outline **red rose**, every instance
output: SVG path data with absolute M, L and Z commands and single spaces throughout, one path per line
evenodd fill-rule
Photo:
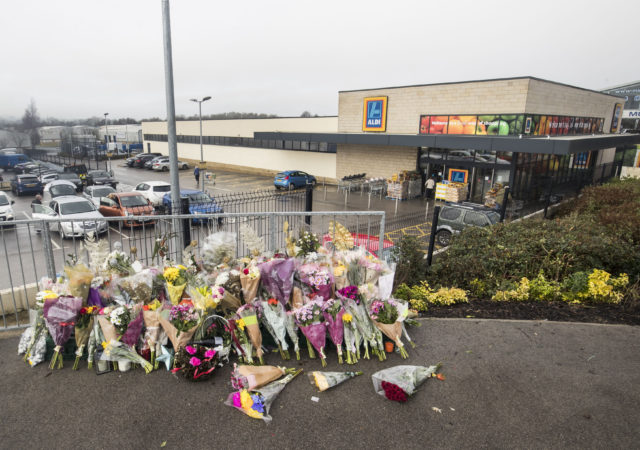
M 244 274 L 247 275 L 249 274 L 249 269 L 247 268 L 246 267 L 243 271 Z

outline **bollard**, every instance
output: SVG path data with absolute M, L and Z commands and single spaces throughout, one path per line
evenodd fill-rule
M 368 195 L 368 208 L 370 211 L 371 207 L 371 192 L 369 192 Z
M 427 266 L 430 267 L 432 263 L 433 252 L 435 244 L 435 236 L 437 228 L 438 220 L 439 216 L 440 208 L 439 206 L 434 206 L 434 212 L 432 222 L 431 233 L 429 239 L 429 244 L 427 256 Z
M 429 201 L 427 200 L 426 204 L 425 213 L 425 220 L 429 219 L 428 218 L 429 205 Z
M 398 206 L 398 198 L 396 198 L 395 205 L 395 209 L 394 216 L 398 215 L 397 214 Z

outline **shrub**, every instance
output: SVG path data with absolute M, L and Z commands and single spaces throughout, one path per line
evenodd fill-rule
M 421 249 L 421 241 L 414 236 L 403 236 L 401 240 L 392 248 L 391 255 L 391 261 L 396 263 L 394 287 L 400 284 L 410 282 L 416 282 L 424 278 L 427 266 L 424 253 Z
M 492 300 L 495 301 L 525 301 L 529 300 L 530 281 L 525 277 L 521 279 L 519 284 L 516 289 L 504 290 L 499 290 L 493 295 Z
M 441 288 L 429 295 L 429 303 L 436 305 L 449 306 L 458 303 L 468 303 L 467 294 L 465 290 L 453 287 L 449 288 L 441 287 Z
M 468 303 L 468 300 L 466 291 L 454 287 L 450 288 L 442 287 L 435 291 L 424 280 L 418 284 L 410 287 L 405 284 L 401 284 L 395 292 L 393 297 L 409 301 L 412 308 L 421 311 L 426 311 L 429 304 L 445 306 L 452 305 L 458 303 Z
M 547 280 L 541 271 L 536 278 L 532 279 L 529 283 L 529 299 L 536 301 L 552 301 L 560 298 L 560 284 L 551 280 Z

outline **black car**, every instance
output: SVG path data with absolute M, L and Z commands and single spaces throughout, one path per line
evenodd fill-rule
M 59 180 L 66 180 L 72 182 L 76 187 L 76 191 L 81 191 L 83 187 L 83 182 L 79 175 L 73 172 L 62 172 L 64 173 L 59 173 L 56 179 Z
M 158 156 L 146 153 L 145 154 L 139 155 L 136 159 L 133 164 L 133 167 L 142 168 L 143 168 L 146 162 L 151 160 Z
M 86 178 L 86 183 L 88 186 L 97 185 L 109 185 L 115 189 L 118 183 L 113 177 L 111 173 L 104 170 L 92 170 L 88 172 Z
M 128 167 L 142 167 L 137 165 L 136 164 L 136 163 L 139 159 L 142 156 L 151 155 L 154 157 L 161 156 L 161 154 L 156 152 L 152 153 L 139 153 L 130 157 L 126 159 L 126 163 Z

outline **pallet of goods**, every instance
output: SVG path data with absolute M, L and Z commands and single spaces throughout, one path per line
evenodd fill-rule
M 466 201 L 468 193 L 468 188 L 466 183 L 460 183 L 450 182 L 447 186 L 445 201 L 452 202 L 461 202 Z
M 387 198 L 394 199 L 404 200 L 420 196 L 421 192 L 421 179 L 420 174 L 416 172 L 403 171 L 397 174 L 394 174 L 391 178 L 387 179 Z
M 485 200 L 484 205 L 488 207 L 494 207 L 498 203 L 502 203 L 505 192 L 505 186 L 500 183 L 495 183 L 491 189 L 485 194 Z

